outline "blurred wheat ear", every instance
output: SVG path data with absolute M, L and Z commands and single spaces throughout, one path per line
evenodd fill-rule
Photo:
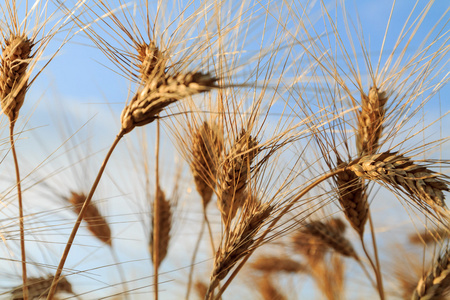
M 159 267 L 161 263 L 165 258 L 168 252 L 169 246 L 170 236 L 170 232 L 172 225 L 172 210 L 170 201 L 166 197 L 163 191 L 159 188 L 158 194 L 159 199 L 153 201 L 157 201 L 157 212 L 152 211 L 151 225 L 151 231 L 149 245 L 149 249 L 151 256 L 152 262 Z M 155 213 L 158 213 L 158 220 L 159 224 L 156 227 L 155 220 L 156 218 L 154 217 Z M 158 246 L 158 257 L 155 257 L 154 248 Z M 154 245 L 154 240 L 158 241 L 158 245 Z M 155 232 L 154 228 L 158 228 L 159 232 Z M 157 239 L 153 235 L 158 235 Z M 152 208 L 154 207 L 152 204 Z
M 101 214 L 95 204 L 91 202 L 88 206 L 86 212 L 83 216 L 83 220 L 88 224 L 87 229 L 99 240 L 109 246 L 112 246 L 111 230 L 105 218 Z M 71 197 L 68 199 L 73 206 L 73 210 L 78 214 L 80 213 L 82 207 L 84 202 L 85 202 L 86 196 L 81 193 L 71 192 Z

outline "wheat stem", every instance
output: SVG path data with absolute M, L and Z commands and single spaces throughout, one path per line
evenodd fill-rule
M 379 283 L 381 279 L 379 275 L 379 270 L 373 261 L 368 252 L 362 236 L 360 236 L 363 251 L 368 259 L 371 266 L 374 271 L 377 283 L 376 285 L 376 289 L 377 289 L 380 295 L 380 298 L 383 299 L 384 297 L 384 292 L 382 292 L 382 288 L 380 288 L 380 283 Z
M 378 250 L 376 242 L 374 226 L 373 225 L 373 221 L 371 215 L 370 209 L 369 208 L 368 214 L 369 226 L 370 226 L 372 242 L 374 251 L 374 254 L 376 266 L 376 270 L 377 284 L 378 290 L 380 297 L 381 300 L 384 300 L 385 298 L 383 284 L 381 270 L 381 268 L 379 260 Z
M 156 135 L 155 158 L 155 176 L 156 186 L 155 197 L 153 205 L 153 255 L 154 277 L 153 275 L 154 283 L 154 299 L 158 300 L 158 273 L 160 258 L 159 260 L 160 252 L 159 254 L 160 244 L 160 210 L 160 199 L 159 195 L 160 191 L 159 180 L 159 161 L 160 139 L 160 124 L 159 119 L 157 119 L 156 130 Z
M 23 292 L 23 299 L 28 300 L 27 270 L 26 263 L 25 237 L 24 232 L 24 224 L 23 207 L 21 185 L 21 180 L 18 161 L 16 152 L 15 148 L 14 133 L 15 120 L 11 120 L 10 125 L 10 140 L 13 157 L 14 161 L 16 178 L 18 196 L 19 216 L 20 238 L 21 257 L 22 267 Z
M 205 228 L 206 221 L 207 220 L 203 219 L 200 230 L 198 238 L 196 242 L 191 260 L 190 264 L 190 268 L 188 278 L 187 290 L 186 295 L 186 300 L 190 299 L 189 298 L 192 282 L 196 258 Z
M 125 133 L 124 130 L 120 130 L 108 152 L 101 166 L 96 178 L 86 199 L 82 207 L 68 241 L 65 248 L 59 264 L 56 271 L 49 293 L 47 299 L 49 300 L 53 299 L 64 265 L 78 230 L 83 219 L 83 217 L 89 205 L 97 187 L 99 183 L 108 161 L 112 154 L 115 148 Z
M 294 199 L 287 204 L 284 208 L 272 221 L 268 227 L 263 233 L 256 241 L 253 246 L 243 258 L 239 264 L 222 287 L 214 298 L 218 300 L 229 285 L 253 253 L 263 241 L 265 237 L 269 234 L 278 222 L 293 206 L 299 200 L 316 186 L 327 179 L 340 173 L 345 169 L 341 168 L 329 172 L 323 175 L 317 179 L 300 192 Z M 212 290 L 211 293 L 204 298 L 206 299 L 212 299 Z

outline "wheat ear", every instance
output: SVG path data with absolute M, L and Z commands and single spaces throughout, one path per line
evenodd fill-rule
M 141 43 L 136 45 L 136 49 L 138 53 L 137 59 L 138 63 L 137 66 L 139 71 L 139 75 L 141 79 L 144 83 L 150 82 L 152 78 L 156 78 L 164 76 L 166 64 L 166 59 L 164 55 L 161 51 L 152 40 L 150 43 Z
M 164 193 L 160 188 L 156 196 L 158 196 L 157 205 L 158 205 L 157 212 L 159 215 L 158 221 L 160 226 L 156 226 L 154 216 L 155 212 L 153 212 L 151 220 L 152 226 L 150 237 L 149 246 L 149 250 L 151 254 L 151 258 L 153 263 L 159 266 L 166 256 L 168 252 L 168 248 L 170 239 L 170 233 L 172 222 L 172 214 L 170 201 L 166 198 Z M 156 259 L 154 251 L 154 247 L 158 247 L 158 256 Z M 153 228 L 159 228 L 158 232 L 154 232 Z M 158 245 L 154 245 L 154 241 L 159 240 Z M 153 238 L 157 233 L 158 239 Z
M 258 282 L 258 288 L 263 300 L 284 300 L 289 299 L 282 293 L 282 289 L 280 287 L 276 286 L 270 276 L 265 276 L 261 278 L 260 278 Z
M 195 72 L 190 72 L 186 73 L 179 73 L 174 75 L 164 74 L 162 76 L 153 78 L 146 82 L 142 90 L 135 94 L 130 103 L 126 106 L 122 112 L 121 117 L 122 130 L 125 134 L 131 131 L 135 126 L 143 126 L 152 122 L 157 118 L 159 113 L 167 106 L 181 99 L 200 93 L 205 92 L 218 87 L 216 84 L 217 79 L 207 73 Z
M 18 116 L 20 109 L 24 102 L 26 92 L 28 87 L 27 83 L 28 79 L 28 74 L 27 70 L 31 56 L 31 50 L 33 46 L 33 42 L 24 35 L 12 35 L 7 39 L 6 39 L 2 48 L 0 84 L 0 92 L 1 106 L 4 114 L 8 116 L 10 122 L 15 122 Z
M 384 153 L 373 155 L 368 155 L 355 160 L 348 165 L 347 169 L 352 171 L 358 176 L 364 179 L 372 180 L 382 182 L 390 186 L 395 190 L 402 190 L 420 205 L 424 202 L 433 208 L 436 206 L 445 207 L 444 196 L 443 191 L 449 191 L 448 182 L 445 175 L 429 170 L 427 167 L 417 164 L 409 158 L 394 152 L 384 152 Z
M 249 180 L 252 162 L 258 152 L 256 139 L 249 134 L 244 128 L 238 137 L 222 163 L 218 171 L 218 207 L 221 213 L 223 223 L 229 228 L 232 219 L 234 218 L 239 207 L 243 205 L 247 196 L 247 182 Z
M 259 230 L 270 215 L 273 207 L 268 204 L 261 204 L 255 207 L 246 209 L 243 213 L 242 220 L 230 234 L 224 245 L 219 248 L 215 255 L 214 262 L 214 266 L 209 285 L 207 295 L 204 299 L 209 299 L 213 296 L 213 292 L 221 280 L 225 278 L 229 272 L 238 261 L 247 254 L 255 241 L 255 237 Z
M 450 289 L 450 251 L 448 250 L 440 256 L 436 261 L 432 267 L 428 272 L 419 282 L 411 298 L 412 300 L 439 299 L 445 299 L 444 296 Z
M 259 256 L 256 261 L 252 263 L 251 267 L 255 270 L 267 273 L 274 273 L 278 272 L 289 273 L 293 273 L 306 272 L 306 266 L 305 266 L 297 261 L 288 257 L 281 257 L 273 255 L 267 255 L 263 256 Z
M 193 175 L 196 188 L 202 199 L 203 207 L 205 210 L 212 197 L 216 183 L 217 158 L 219 157 L 223 147 L 216 129 L 215 125 L 209 125 L 208 122 L 204 122 L 194 133 L 192 137 L 192 159 L 190 163 L 190 167 Z
M 358 130 L 356 136 L 356 144 L 359 156 L 370 154 L 375 154 L 379 147 L 379 141 L 381 137 L 386 110 L 385 105 L 388 99 L 385 92 L 380 92 L 378 88 L 374 87 L 371 87 L 368 96 L 364 94 L 361 95 L 362 101 L 361 110 L 358 115 Z
M 344 223 L 339 219 L 332 219 L 327 222 L 317 221 L 313 221 L 306 224 L 300 231 L 301 235 L 302 235 L 311 239 L 317 239 L 322 245 L 326 245 L 327 247 L 344 256 L 356 258 L 354 259 L 359 260 L 359 259 L 352 245 L 349 240 L 345 238 L 344 233 L 345 231 L 342 226 Z M 338 226 L 334 225 L 335 222 Z
M 345 215 L 351 226 L 357 231 L 360 236 L 362 236 L 364 232 L 364 227 L 368 217 L 369 205 L 367 200 L 366 187 L 360 178 L 350 170 L 345 170 L 345 171 L 337 174 L 335 178 L 338 188 L 338 199 Z M 338 156 L 337 161 L 339 166 L 343 166 L 343 163 Z
M 106 220 L 101 214 L 95 204 L 91 202 L 88 206 L 84 215 L 83 216 L 83 220 L 88 224 L 87 229 L 98 239 L 102 242 L 110 246 L 112 245 L 111 232 L 110 228 Z M 71 192 L 71 197 L 68 199 L 73 206 L 74 211 L 79 214 L 86 198 L 86 196 L 81 193 Z
M 40 299 L 47 296 L 51 285 L 53 280 L 53 276 L 49 276 L 47 277 L 42 277 L 34 278 L 32 277 L 27 280 L 28 284 L 27 289 L 28 287 L 29 297 L 31 299 Z M 60 279 L 60 283 L 58 287 L 57 292 L 64 292 L 68 293 L 73 294 L 72 286 L 68 280 L 64 277 Z M 11 294 L 11 300 L 23 300 L 23 286 L 19 286 L 12 289 Z
M 24 102 L 26 92 L 28 87 L 27 83 L 29 74 L 27 70 L 31 56 L 32 58 L 31 50 L 33 46 L 33 42 L 24 35 L 16 35 L 12 34 L 9 38 L 4 40 L 4 45 L 2 45 L 2 50 L 0 76 L 0 101 L 3 113 L 8 116 L 10 123 L 10 141 L 15 168 L 18 197 L 19 215 L 20 239 L 23 286 L 23 296 L 25 300 L 28 299 L 26 259 L 24 225 L 23 206 L 19 165 L 15 148 L 14 133 L 14 127 L 19 114 L 19 111 Z

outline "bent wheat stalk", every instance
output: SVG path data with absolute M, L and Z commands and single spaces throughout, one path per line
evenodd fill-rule
M 137 126 L 143 126 L 152 122 L 157 119 L 159 113 L 167 106 L 183 98 L 213 89 L 217 87 L 215 83 L 218 79 L 207 74 L 189 72 L 185 74 L 180 73 L 173 76 L 166 74 L 164 78 L 156 78 L 146 84 L 142 90 L 135 94 L 129 105 L 126 106 L 122 112 L 121 117 L 122 128 L 117 135 L 104 160 L 88 195 L 83 205 L 67 243 L 54 277 L 54 279 L 47 299 L 52 299 L 56 290 L 57 285 L 70 250 L 85 213 L 88 208 L 97 187 L 99 183 L 108 161 L 117 145 L 124 135 L 130 132 Z

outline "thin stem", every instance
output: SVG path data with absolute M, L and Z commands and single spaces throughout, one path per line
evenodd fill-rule
M 23 294 L 23 299 L 28 300 L 27 272 L 26 265 L 26 254 L 25 245 L 24 226 L 23 205 L 22 201 L 21 182 L 20 176 L 19 167 L 17 156 L 15 149 L 14 132 L 15 121 L 10 121 L 10 140 L 14 162 L 15 168 L 17 189 L 18 195 L 19 217 L 20 237 L 21 259 L 22 266 Z
M 380 295 L 380 299 L 384 297 L 379 286 L 379 282 L 378 269 L 377 269 L 375 264 L 371 258 L 364 243 L 362 235 L 361 237 L 360 235 L 362 247 L 365 254 L 369 261 L 371 266 L 374 271 L 376 278 L 377 282 L 376 287 Z
M 160 231 L 159 220 L 160 214 L 159 210 L 160 206 L 159 199 L 159 160 L 160 138 L 160 122 L 157 118 L 156 134 L 155 163 L 155 182 L 156 188 L 155 197 L 153 205 L 153 254 L 154 276 L 153 275 L 154 283 L 154 288 L 155 290 L 154 295 L 154 299 L 158 300 L 158 286 L 159 252 L 159 244 L 160 240 L 159 237 Z
M 214 240 L 210 223 L 208 217 L 207 218 L 206 208 L 204 208 L 203 212 L 204 216 L 204 220 L 205 220 L 208 230 L 209 236 L 212 252 L 213 256 L 215 253 L 215 249 Z
M 129 299 L 128 292 L 128 287 L 126 282 L 125 273 L 123 268 L 121 264 L 117 255 L 112 246 L 109 246 L 113 260 L 117 267 L 124 291 L 123 294 L 122 294 L 125 299 Z
M 216 299 L 220 299 L 221 296 L 226 289 L 253 253 L 263 241 L 266 236 L 271 232 L 277 223 L 285 214 L 289 212 L 293 205 L 311 190 L 320 183 L 329 178 L 336 175 L 345 170 L 344 167 L 340 169 L 334 170 L 321 176 L 309 185 L 304 189 L 292 200 L 285 207 L 278 216 L 274 218 L 268 227 L 264 232 L 257 240 L 252 248 L 248 250 L 248 254 L 246 255 L 235 269 L 221 289 L 219 291 L 215 298 Z M 213 288 L 212 290 L 208 290 L 208 294 L 206 295 L 205 299 L 212 299 L 213 295 Z
M 367 269 L 363 263 L 360 259 L 357 259 L 357 261 L 364 273 L 367 277 L 370 282 L 374 288 L 377 288 L 377 284 L 374 281 L 370 275 L 370 274 Z M 370 262 L 370 259 L 369 260 Z
M 375 237 L 375 233 L 372 219 L 370 209 L 368 212 L 369 225 L 370 225 L 372 241 L 373 246 L 377 272 L 376 271 L 377 279 L 377 283 L 380 296 L 380 299 L 383 300 L 385 299 L 384 292 L 382 277 L 381 272 L 381 267 L 379 261 L 378 251 Z
M 207 220 L 203 219 L 200 230 L 198 238 L 196 242 L 195 246 L 191 260 L 189 273 L 188 280 L 186 296 L 186 300 L 190 299 L 189 298 L 192 282 L 193 275 L 194 271 L 196 257 L 198 252 L 199 248 L 202 238 L 205 228 L 206 221 Z
M 104 160 L 99 171 L 91 189 L 82 207 L 75 224 L 68 241 L 55 274 L 47 299 L 49 300 L 53 299 L 57 286 L 59 280 L 66 260 L 78 230 L 82 221 L 84 215 L 89 205 L 97 187 L 99 183 L 108 161 L 112 154 L 112 153 L 124 134 L 122 130 L 121 130 L 115 139 Z

